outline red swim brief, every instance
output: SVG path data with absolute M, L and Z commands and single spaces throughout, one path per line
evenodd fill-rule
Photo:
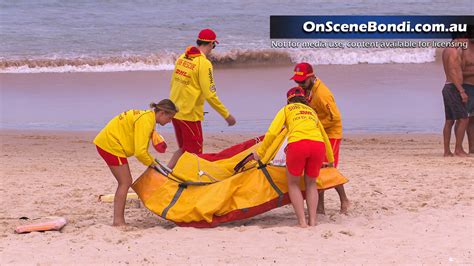
M 300 140 L 300 141 L 289 143 L 287 147 L 286 160 L 287 169 L 291 175 L 297 176 L 301 176 L 304 172 L 308 177 L 317 178 L 319 174 L 325 155 L 325 146 L 323 142 L 310 140 Z
M 99 154 L 109 166 L 117 166 L 124 165 L 128 163 L 127 158 L 117 156 L 110 153 L 102 149 L 98 146 L 96 145 L 97 150 Z

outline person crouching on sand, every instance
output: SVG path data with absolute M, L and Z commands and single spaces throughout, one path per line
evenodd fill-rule
M 127 194 L 132 182 L 132 177 L 128 164 L 127 157 L 134 156 L 146 166 L 154 167 L 155 163 L 154 159 L 148 151 L 149 143 L 157 123 L 162 126 L 169 123 L 178 111 L 174 103 L 170 99 L 165 99 L 157 103 L 149 104 L 153 110 L 129 110 L 118 115 L 111 120 L 100 132 L 94 140 L 99 155 L 104 159 L 118 183 L 114 201 L 114 211 L 113 226 L 120 226 L 126 225 L 124 216 L 124 212 Z
M 289 195 L 300 226 L 303 227 L 308 227 L 304 211 L 304 203 L 302 194 L 299 186 L 300 182 L 300 177 L 304 172 L 304 178 L 306 190 L 306 200 L 309 216 L 309 226 L 316 226 L 316 212 L 318 201 L 318 193 L 316 185 L 316 181 L 326 155 L 332 163 L 334 160 L 330 142 L 316 113 L 307 103 L 304 90 L 300 87 L 294 87 L 287 92 L 287 105 L 279 111 L 270 126 L 261 145 L 253 155 L 254 159 L 258 160 L 265 154 L 266 150 L 271 144 L 284 126 L 288 129 L 288 142 L 286 158 L 286 163 Z

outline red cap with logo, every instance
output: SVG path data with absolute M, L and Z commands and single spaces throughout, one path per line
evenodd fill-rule
M 198 36 L 198 40 L 199 40 L 207 42 L 215 43 L 219 44 L 219 43 L 216 39 L 216 35 L 214 31 L 210 29 L 204 29 L 202 30 L 201 30 Z
M 306 80 L 309 77 L 314 76 L 314 74 L 312 66 L 309 64 L 304 62 L 296 65 L 294 69 L 294 76 L 290 79 L 293 80 L 294 80 L 298 82 L 302 82 Z
M 305 93 L 303 88 L 299 87 L 292 87 L 287 93 L 287 100 L 288 100 L 294 97 L 299 96 L 305 97 Z

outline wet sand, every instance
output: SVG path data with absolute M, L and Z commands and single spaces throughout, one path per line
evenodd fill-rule
M 326 215 L 318 215 L 318 226 L 307 229 L 295 228 L 296 220 L 291 206 L 282 207 L 245 221 L 234 222 L 214 229 L 181 228 L 160 218 L 133 201 L 126 209 L 126 218 L 131 226 L 125 231 L 110 226 L 112 219 L 112 204 L 97 202 L 98 195 L 114 192 L 117 184 L 91 142 L 97 132 L 32 131 L 1 130 L 1 204 L 5 207 L 0 209 L 0 264 L 190 264 L 232 263 L 245 264 L 274 264 L 360 263 L 381 264 L 419 263 L 432 264 L 467 264 L 473 260 L 474 244 L 474 217 L 473 202 L 474 158 L 442 158 L 442 140 L 439 134 L 346 134 L 341 147 L 340 171 L 351 180 L 345 187 L 353 206 L 347 216 L 338 214 L 338 195 L 332 190 L 326 193 Z M 22 217 L 39 218 L 49 216 L 64 216 L 70 221 L 61 232 L 50 232 L 19 235 L 13 233 L 15 226 L 24 223 L 17 218 Z M 206 152 L 217 151 L 258 134 L 221 134 L 207 133 L 205 142 Z M 166 161 L 175 147 L 174 136 L 164 134 L 170 145 L 169 152 L 156 157 Z M 135 179 L 145 169 L 134 159 L 130 159 L 132 174 Z
M 15 128 L 64 129 L 74 130 L 91 129 L 98 130 L 114 116 L 119 113 L 132 108 L 140 109 L 147 108 L 149 103 L 169 96 L 170 70 L 149 72 L 76 73 L 4 74 L 0 74 L 0 85 L 2 89 L 1 122 L 3 128 Z M 441 132 L 443 124 L 444 114 L 441 92 L 444 81 L 442 66 L 438 63 L 424 64 L 393 64 L 323 65 L 315 68 L 316 73 L 333 92 L 342 114 L 345 132 Z M 216 68 L 215 73 L 218 95 L 238 121 L 236 127 L 228 128 L 224 120 L 207 105 L 204 129 L 215 132 L 265 131 L 277 111 L 285 104 L 285 92 L 295 85 L 290 79 L 293 69 L 293 65 L 283 66 L 276 66 Z

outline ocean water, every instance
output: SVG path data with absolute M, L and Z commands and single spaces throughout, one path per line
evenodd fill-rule
M 169 83 L 175 58 L 189 45 L 194 44 L 199 29 L 210 27 L 216 31 L 220 44 L 213 52 L 213 60 L 216 67 L 215 77 L 219 96 L 238 120 L 237 126 L 231 128 L 207 105 L 204 131 L 224 132 L 239 131 L 264 132 L 278 109 L 283 105 L 285 92 L 295 84 L 289 80 L 294 62 L 306 61 L 315 65 L 316 73 L 332 90 L 342 114 L 345 132 L 440 132 L 443 121 L 441 90 L 444 79 L 442 66 L 436 62 L 436 50 L 429 49 L 272 49 L 269 37 L 269 15 L 474 15 L 474 0 L 398 1 L 392 4 L 382 0 L 362 1 L 248 1 L 160 1 L 130 0 L 116 1 L 102 0 L 64 1 L 0 0 L 0 128 L 87 130 L 99 130 L 116 114 L 131 108 L 145 109 L 149 103 L 169 96 Z M 164 130 L 173 131 L 169 124 Z
M 435 49 L 369 49 L 331 50 L 325 49 L 287 50 L 270 48 L 269 31 L 269 15 L 472 15 L 474 11 L 474 0 L 445 0 L 423 1 L 404 0 L 391 3 L 382 0 L 362 1 L 272 1 L 268 0 L 256 1 L 153 1 L 139 0 L 105 1 L 88 0 L 76 1 L 39 1 L 23 0 L 13 1 L 1 0 L 0 5 L 0 73 L 74 72 L 101 72 L 147 70 L 170 70 L 177 55 L 183 51 L 186 46 L 194 44 L 199 29 L 210 27 L 215 30 L 221 43 L 215 51 L 213 60 L 217 64 L 286 63 L 304 60 L 314 64 L 404 63 L 422 63 L 435 61 Z

